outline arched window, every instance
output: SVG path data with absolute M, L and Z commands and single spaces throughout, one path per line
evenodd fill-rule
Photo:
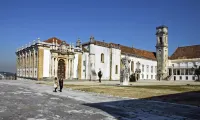
M 131 64 L 131 71 L 134 72 L 134 61 L 132 61 Z
M 101 53 L 101 62 L 104 63 L 104 55 L 105 54 Z
M 115 70 L 115 74 L 118 74 L 118 65 L 116 65 Z

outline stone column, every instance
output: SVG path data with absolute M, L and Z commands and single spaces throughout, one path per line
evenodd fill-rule
M 25 77 L 27 77 L 27 52 L 25 50 Z
M 32 65 L 31 60 L 32 62 L 32 57 L 31 50 L 29 50 L 29 77 L 32 77 L 32 72 L 31 74 L 32 70 Z
M 34 66 L 35 69 L 34 74 L 35 78 L 37 78 L 38 70 L 38 50 L 35 50 L 35 68 Z M 36 74 L 35 72 L 36 70 Z
M 56 58 L 55 61 L 55 77 L 57 77 L 57 73 L 58 65 L 58 58 Z
M 68 59 L 68 78 L 70 78 L 70 59 Z
M 51 68 L 52 72 L 51 70 L 52 73 L 51 76 L 54 77 L 54 57 L 52 57 L 52 61 Z
M 65 66 L 66 64 L 65 69 L 66 69 L 65 74 L 65 79 L 69 78 L 68 77 L 68 65 L 69 67 L 68 63 L 69 65 L 68 60 L 69 59 L 65 60 L 66 63 Z
M 70 59 L 70 80 L 72 77 L 72 59 Z
M 35 78 L 35 64 L 36 58 L 35 54 L 35 52 L 36 54 L 35 49 L 33 49 L 33 78 Z
M 72 59 L 72 72 L 71 75 L 72 73 L 72 78 L 74 78 L 74 59 Z
M 49 77 L 53 76 L 52 75 L 52 69 L 51 71 L 52 67 L 52 57 L 50 57 L 49 60 L 50 61 L 49 66 Z

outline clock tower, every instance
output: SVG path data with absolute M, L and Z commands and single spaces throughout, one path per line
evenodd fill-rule
M 167 68 L 168 64 L 168 27 L 163 25 L 163 26 L 156 27 L 156 37 L 157 41 L 156 46 L 156 50 L 157 66 L 157 79 L 160 80 L 164 80 L 168 75 L 168 69 L 167 71 L 168 67 Z

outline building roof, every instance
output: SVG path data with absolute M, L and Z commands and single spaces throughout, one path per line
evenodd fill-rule
M 122 54 L 132 54 L 137 56 L 142 57 L 147 59 L 156 60 L 156 53 L 154 52 L 144 50 L 138 49 L 131 47 L 133 48 L 129 47 L 120 45 L 120 47 Z
M 170 58 L 171 60 L 178 59 L 187 59 L 200 58 L 200 45 L 191 45 L 193 46 L 188 46 L 178 47 L 173 54 L 172 54 Z
M 94 44 L 99 46 L 108 47 L 116 47 L 120 49 L 121 49 L 121 53 L 124 54 L 131 54 L 136 56 L 145 58 L 147 59 L 156 60 L 156 53 L 154 52 L 152 52 L 144 50 L 138 49 L 131 47 L 125 46 L 118 44 L 112 43 L 108 43 L 100 41 L 95 40 Z
M 49 43 L 53 43 L 53 40 L 55 44 L 57 39 L 57 44 L 61 44 L 63 40 L 61 40 L 55 37 L 51 37 L 53 38 L 50 38 L 44 41 L 45 42 Z M 65 44 L 68 46 L 69 46 L 69 44 Z

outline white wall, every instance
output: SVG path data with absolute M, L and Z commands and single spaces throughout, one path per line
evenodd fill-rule
M 120 80 L 120 69 L 121 55 L 121 50 L 119 49 L 112 48 L 112 75 L 111 79 L 114 80 Z M 118 66 L 117 75 L 116 72 L 116 64 Z
M 136 64 L 139 60 L 140 64 L 139 69 L 141 69 L 140 78 L 140 79 L 156 79 L 157 72 L 155 68 L 157 65 L 157 61 L 150 60 L 142 58 L 138 58 L 133 56 L 128 56 L 131 60 L 132 61 L 134 62 L 134 73 L 137 68 L 137 64 Z M 142 71 L 142 65 L 144 65 L 144 71 Z M 153 72 L 151 72 L 151 66 L 153 66 Z M 131 70 L 131 61 L 130 63 L 130 72 Z M 125 57 L 125 55 L 122 55 L 122 57 Z M 147 65 L 149 66 L 147 71 Z M 148 78 L 147 77 L 148 74 Z M 132 75 L 132 72 L 131 73 Z
M 100 68 L 102 72 L 103 73 L 102 80 L 105 79 L 107 80 L 110 79 L 110 49 L 106 47 L 103 47 L 95 45 L 91 47 L 91 51 L 95 54 L 95 70 L 97 74 Z M 104 63 L 101 63 L 101 56 L 102 52 L 104 55 Z M 98 77 L 97 78 L 98 80 Z
M 73 78 L 78 78 L 78 53 L 77 53 L 73 56 L 75 57 L 74 62 L 74 66 L 73 67 L 74 69 L 73 74 L 74 72 Z
M 88 76 L 89 71 L 88 73 L 89 68 L 88 70 L 88 65 L 89 55 L 88 57 L 89 53 L 83 53 L 82 56 L 82 75 L 81 73 L 82 77 L 81 79 L 89 79 L 89 74 Z M 85 65 L 84 63 L 85 61 Z
M 186 68 L 184 69 L 189 68 L 189 69 L 193 67 L 194 67 L 195 63 L 196 65 L 200 65 L 199 59 L 194 60 L 196 59 L 186 59 L 188 60 L 184 59 L 178 59 L 180 60 L 176 59 L 178 60 L 170 60 L 169 63 L 170 63 L 169 66 L 173 66 L 174 64 L 174 69 L 182 69 Z M 170 80 L 174 80 L 176 77 L 176 80 L 186 80 L 187 82 L 186 77 L 188 77 L 188 80 L 191 80 L 189 81 L 193 80 L 194 75 L 173 75 Z M 182 79 L 179 78 L 182 77 Z M 197 77 L 194 78 L 197 79 Z
M 50 50 L 46 49 L 44 49 L 44 54 L 43 58 L 44 56 L 43 61 L 43 77 L 50 77 L 49 71 L 50 73 L 49 69 L 50 71 L 50 65 L 49 67 L 51 55 Z

